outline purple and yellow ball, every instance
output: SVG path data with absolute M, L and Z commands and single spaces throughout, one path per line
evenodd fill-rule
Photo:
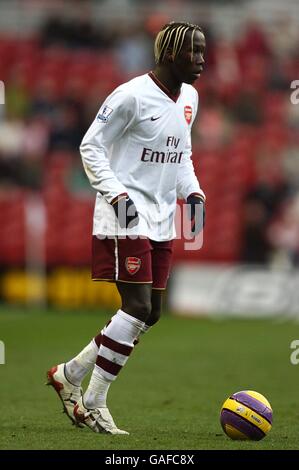
M 220 419 L 221 425 L 225 433 L 233 440 L 253 440 L 257 441 L 263 439 L 269 432 L 272 426 L 273 414 L 271 406 L 268 400 L 261 394 L 257 392 L 249 390 L 233 393 L 224 403 L 221 410 Z

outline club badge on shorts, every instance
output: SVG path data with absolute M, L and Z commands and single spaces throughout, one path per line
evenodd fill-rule
M 141 259 L 140 259 L 136 257 L 127 257 L 125 261 L 125 265 L 126 269 L 129 273 L 129 274 L 133 275 L 137 273 L 141 266 Z
M 190 106 L 185 106 L 184 109 L 184 114 L 186 121 L 188 125 L 191 123 L 192 119 L 192 107 Z

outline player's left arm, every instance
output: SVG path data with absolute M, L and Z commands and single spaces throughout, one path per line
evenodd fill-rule
M 187 132 L 186 144 L 183 156 L 182 161 L 179 167 L 177 179 L 177 195 L 178 199 L 184 199 L 187 203 L 187 212 L 191 222 L 191 232 L 195 235 L 201 231 L 205 222 L 205 203 L 206 197 L 195 174 L 192 160 L 191 125 Z M 196 99 L 195 108 L 197 112 L 197 91 L 196 94 Z M 196 113 L 195 111 L 192 123 L 193 123 Z
M 188 216 L 191 221 L 191 234 L 196 235 L 203 229 L 205 221 L 205 203 L 206 197 L 195 174 L 193 164 L 191 157 L 192 153 L 191 148 L 191 138 L 189 135 L 188 140 L 188 145 L 185 150 L 181 164 L 179 168 L 177 182 L 177 198 L 186 200 L 187 206 L 187 212 Z
M 180 165 L 178 171 L 176 189 L 177 187 L 177 198 L 187 200 L 187 197 L 192 194 L 197 194 L 204 202 L 206 198 L 205 195 L 195 174 L 195 173 L 191 156 L 192 156 L 191 137 L 189 131 L 187 137 L 187 142 Z

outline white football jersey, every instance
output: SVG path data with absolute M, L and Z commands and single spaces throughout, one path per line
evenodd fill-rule
M 171 97 L 152 73 L 135 78 L 121 85 L 112 92 L 105 101 L 83 139 L 80 150 L 85 170 L 92 186 L 97 192 L 94 216 L 93 235 L 141 235 L 157 241 L 169 240 L 175 237 L 174 218 L 177 198 L 185 199 L 193 192 L 204 194 L 195 175 L 191 158 L 191 127 L 197 111 L 198 103 L 197 91 L 190 85 L 183 83 L 178 98 Z M 113 207 L 109 204 L 115 197 L 126 191 L 134 202 L 139 214 L 139 224 L 130 229 L 121 229 L 116 218 Z

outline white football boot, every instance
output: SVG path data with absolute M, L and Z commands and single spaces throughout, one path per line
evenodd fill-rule
M 46 385 L 50 385 L 54 388 L 58 395 L 63 405 L 63 412 L 69 417 L 73 424 L 83 428 L 84 426 L 82 423 L 77 421 L 74 415 L 74 407 L 82 395 L 82 389 L 80 386 L 76 386 L 70 383 L 67 379 L 65 373 L 65 364 L 63 363 L 58 365 L 51 368 L 47 373 L 47 381 Z
M 128 435 L 129 433 L 123 430 L 117 428 L 111 415 L 107 407 L 98 408 L 92 409 L 88 409 L 84 406 L 82 396 L 77 403 L 74 408 L 74 416 L 76 421 L 84 424 L 97 433 L 101 433 L 112 434 L 114 435 L 119 434 Z

